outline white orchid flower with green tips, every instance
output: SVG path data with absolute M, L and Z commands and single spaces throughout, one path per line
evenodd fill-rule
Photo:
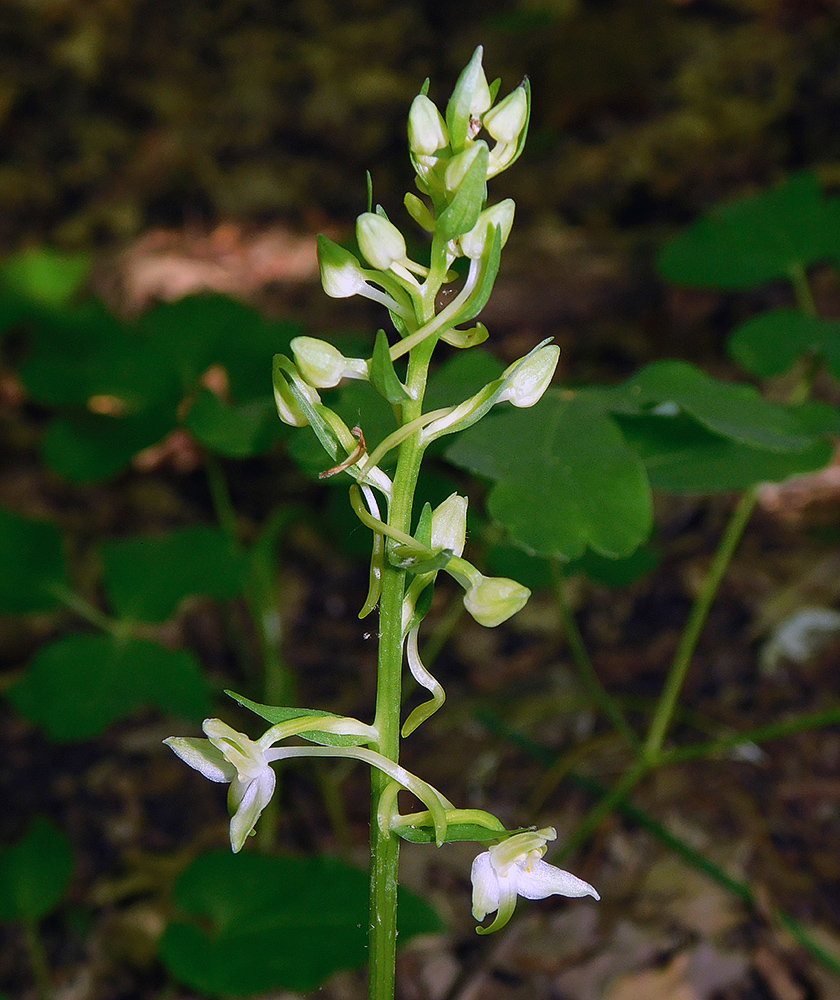
M 556 894 L 572 897 L 592 896 L 598 901 L 599 895 L 591 885 L 568 872 L 542 861 L 548 841 L 557 839 L 554 827 L 536 831 L 516 834 L 476 857 L 472 865 L 471 878 L 473 885 L 473 916 L 480 922 L 490 913 L 498 911 L 497 916 L 489 927 L 476 929 L 479 934 L 491 933 L 506 925 L 515 910 L 517 895 L 529 899 L 540 899 Z
M 230 838 L 233 851 L 238 852 L 252 832 L 261 813 L 272 797 L 275 785 L 275 774 L 261 746 L 218 719 L 206 719 L 202 727 L 208 739 L 171 737 L 164 741 L 179 757 L 209 780 L 217 782 L 230 782 L 228 797 L 228 808 L 231 815 Z

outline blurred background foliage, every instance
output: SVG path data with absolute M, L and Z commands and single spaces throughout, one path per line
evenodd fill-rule
M 781 170 L 813 165 L 834 176 L 840 156 L 840 135 L 834 124 L 840 107 L 837 6 L 832 0 L 507 0 L 490 5 L 472 0 L 456 4 L 397 0 L 184 0 L 164 5 L 153 0 L 6 0 L 0 8 L 0 118 L 0 241 L 8 247 L 36 237 L 66 246 L 100 245 L 131 236 L 154 223 L 285 216 L 299 221 L 353 217 L 359 209 L 359 178 L 372 166 L 379 200 L 393 204 L 409 177 L 403 142 L 406 107 L 423 77 L 450 83 L 478 41 L 507 87 L 528 72 L 536 95 L 526 167 L 499 180 L 498 197 L 512 194 L 529 216 L 559 212 L 572 222 L 636 224 L 687 218 L 723 192 L 746 183 L 767 183 Z

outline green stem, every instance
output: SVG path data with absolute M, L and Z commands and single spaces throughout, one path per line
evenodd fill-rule
M 622 776 L 615 785 L 604 793 L 601 798 L 578 825 L 565 841 L 564 846 L 554 856 L 560 861 L 568 857 L 589 838 L 607 816 L 622 806 L 630 793 L 652 769 L 652 765 L 648 764 L 644 759 L 638 758 Z
M 24 939 L 35 983 L 38 1000 L 51 1000 L 53 993 L 50 981 L 49 966 L 44 946 L 38 930 L 37 924 L 33 921 L 26 921 L 23 925 Z
M 812 316 L 817 316 L 817 310 L 805 268 L 799 263 L 792 265 L 789 275 L 794 290 L 797 306 L 803 313 Z
M 375 770 L 372 777 L 369 955 L 369 1000 L 392 1000 L 395 986 L 395 968 L 399 837 L 380 829 L 377 817 L 379 802 L 389 783 L 389 777 Z M 395 763 L 399 760 L 401 688 L 403 657 L 402 608 L 405 589 L 405 571 L 392 566 L 386 557 L 383 567 L 379 617 L 380 624 L 375 725 L 380 738 L 374 749 Z M 388 525 L 397 532 L 410 534 L 413 502 L 422 455 L 415 433 L 401 443 L 388 514 Z M 406 385 L 412 399 L 403 406 L 403 424 L 419 418 L 434 339 L 429 339 L 414 349 L 409 356 Z
M 768 724 L 745 732 L 728 735 L 715 740 L 663 752 L 659 759 L 659 767 L 693 760 L 713 757 L 749 743 L 756 744 L 801 732 L 833 726 L 840 724 L 840 708 Z
M 74 612 L 81 618 L 102 631 L 115 637 L 120 638 L 130 633 L 134 623 L 130 621 L 111 618 L 84 598 L 72 591 L 65 584 L 57 583 L 48 586 L 48 591 L 66 607 Z
M 752 487 L 743 494 L 730 518 L 692 608 L 655 711 L 642 751 L 644 759 L 653 767 L 658 762 L 667 732 L 702 630 L 705 625 L 712 604 L 757 501 L 757 491 Z
M 629 746 L 636 750 L 640 749 L 640 741 L 628 722 L 622 710 L 606 689 L 595 672 L 574 616 L 566 598 L 564 581 L 555 559 L 552 563 L 553 586 L 556 604 L 560 617 L 567 643 L 580 681 L 589 696 L 591 701 L 606 717 Z

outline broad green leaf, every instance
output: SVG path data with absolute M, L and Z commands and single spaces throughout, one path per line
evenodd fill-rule
M 367 960 L 368 880 L 366 873 L 330 857 L 310 858 L 273 857 L 244 853 L 219 852 L 200 856 L 183 873 L 174 888 L 174 903 L 184 918 L 169 924 L 160 942 L 160 956 L 171 974 L 192 990 L 211 997 L 245 997 L 282 990 L 304 993 L 314 990 L 335 971 L 362 967 Z M 401 944 L 420 933 L 435 933 L 444 929 L 438 917 L 425 902 L 405 890 L 399 889 L 399 940 Z
M 144 621 L 164 621 L 173 615 L 181 601 L 188 595 L 199 595 L 221 599 L 232 599 L 241 594 L 246 570 L 246 558 L 242 553 L 234 551 L 227 536 L 219 529 L 203 526 L 192 526 L 158 537 L 137 537 L 104 543 L 101 550 L 105 590 L 112 606 L 120 617 Z
M 393 363 L 390 356 L 388 340 L 384 330 L 380 329 L 377 333 L 370 365 L 370 380 L 379 393 L 390 403 L 394 405 L 402 403 L 410 398 L 407 392 L 397 376 Z
M 731 356 L 747 371 L 761 378 L 782 374 L 791 368 L 798 359 L 816 356 L 822 358 L 829 370 L 836 379 L 840 379 L 840 321 L 812 316 L 795 309 L 777 309 L 758 315 L 740 325 L 729 338 L 728 349 Z
M 7 511 L 0 510 L 0 565 L 4 570 L 0 574 L 0 613 L 21 614 L 50 610 L 56 607 L 57 601 L 50 588 L 65 584 L 66 571 L 61 534 L 53 524 L 21 518 Z
M 182 423 L 202 445 L 214 453 L 231 458 L 245 458 L 264 453 L 282 436 L 284 426 L 278 419 L 274 402 L 269 394 L 239 406 L 233 406 L 224 402 L 207 389 L 200 389 Z
M 46 248 L 34 248 L 19 252 L 0 263 L 0 288 L 4 296 L 9 294 L 41 306 L 52 307 L 63 306 L 79 291 L 89 275 L 92 263 L 91 255 L 84 253 L 69 254 Z
M 152 409 L 125 417 L 114 416 L 81 411 L 52 421 L 41 443 L 42 456 L 47 465 L 56 473 L 74 483 L 96 482 L 112 477 L 125 469 L 137 453 L 161 440 L 176 424 L 175 410 L 173 405 Z
M 195 390 L 202 375 L 214 364 L 221 364 L 229 375 L 231 397 L 238 403 L 243 403 L 270 392 L 271 357 L 278 351 L 286 350 L 291 339 L 300 330 L 290 324 L 267 321 L 252 307 L 220 294 L 202 294 L 159 305 L 140 318 L 139 327 L 150 343 L 168 358 L 169 364 L 178 374 L 184 394 Z
M 15 846 L 0 848 L 0 920 L 9 921 L 35 922 L 46 916 L 60 903 L 68 888 L 73 868 L 73 857 L 67 837 L 46 817 L 40 816 L 34 819 L 26 835 Z
M 647 366 L 620 386 L 607 390 L 583 391 L 581 395 L 596 401 L 615 414 L 639 415 L 652 414 L 670 417 L 680 412 L 687 414 L 714 433 L 751 447 L 777 451 L 803 451 L 814 444 L 813 436 L 792 411 L 780 405 L 765 401 L 752 386 L 722 382 L 712 378 L 690 364 L 680 361 L 658 361 Z
M 684 285 L 732 290 L 753 288 L 778 279 L 789 278 L 794 271 L 834 256 L 840 243 L 840 217 L 837 199 L 823 199 L 816 176 L 807 173 L 793 175 L 779 186 L 714 208 L 663 247 L 658 259 L 658 270 L 665 279 Z
M 625 443 L 615 423 L 596 406 L 581 399 L 564 400 L 549 392 L 535 406 L 489 417 L 460 435 L 446 453 L 451 462 L 496 481 L 488 497 L 488 511 L 508 530 L 516 542 L 534 554 L 572 559 L 579 558 L 588 546 L 609 558 L 629 555 L 648 537 L 652 524 L 650 492 L 642 464 Z
M 670 418 L 618 418 L 627 440 L 645 462 L 652 488 L 673 493 L 712 493 L 743 489 L 761 482 L 780 482 L 794 475 L 808 473 L 824 467 L 830 459 L 833 450 L 827 441 L 816 441 L 806 450 L 795 452 L 782 452 L 753 448 L 736 441 L 715 435 L 687 418 L 678 416 Z
M 300 718 L 319 716 L 337 717 L 333 713 L 311 709 L 271 706 L 255 702 L 230 690 L 226 690 L 226 694 L 238 703 L 256 714 L 272 725 Z M 368 744 L 364 737 L 338 735 L 319 731 L 311 731 L 300 734 L 300 738 L 322 745 L 343 747 L 350 746 L 363 746 Z
M 80 305 L 42 316 L 34 323 L 30 339 L 30 348 L 20 368 L 21 377 L 31 395 L 40 402 L 56 406 L 87 406 L 91 397 L 110 397 L 114 411 L 123 414 L 136 413 L 165 399 L 179 400 L 175 377 L 165 355 L 139 333 L 133 325 L 119 321 L 98 301 L 89 301 Z
M 612 588 L 623 588 L 651 572 L 660 561 L 660 555 L 652 546 L 645 545 L 623 559 L 610 559 L 588 550 L 581 558 L 563 566 L 564 576 L 584 575 L 591 580 Z
M 74 741 L 96 736 L 115 720 L 132 714 L 140 708 L 148 706 L 190 721 L 197 721 L 210 714 L 212 706 L 209 687 L 195 658 L 187 651 L 166 649 L 151 641 L 135 639 L 118 640 L 108 635 L 70 635 L 41 649 L 31 662 L 25 674 L 7 692 L 9 700 L 21 716 L 44 729 L 54 741 Z

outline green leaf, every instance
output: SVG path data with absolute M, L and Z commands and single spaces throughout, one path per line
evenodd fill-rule
M 450 240 L 470 231 L 474 227 L 483 208 L 487 195 L 486 179 L 489 151 L 486 145 L 482 144 L 459 185 L 451 202 L 440 214 L 436 221 L 437 232 L 446 240 Z
M 484 843 L 503 839 L 512 833 L 521 831 L 507 831 L 492 830 L 478 824 L 456 823 L 449 823 L 443 843 L 462 842 L 466 841 Z M 435 843 L 436 837 L 434 825 L 427 826 L 404 826 L 395 828 L 394 832 L 402 839 L 410 843 L 422 844 Z
M 194 526 L 174 531 L 162 537 L 137 537 L 105 543 L 101 550 L 105 579 L 105 589 L 112 606 L 120 617 L 143 621 L 164 621 L 171 617 L 185 596 L 198 595 L 220 599 L 231 599 L 241 595 L 246 571 L 246 558 L 242 553 L 234 551 L 227 536 L 219 529 L 203 526 Z
M 515 580 L 535 592 L 547 590 L 553 586 L 554 576 L 550 559 L 533 555 L 511 542 L 503 542 L 489 547 L 486 553 L 485 560 L 488 574 L 500 576 Z
M 565 565 L 563 571 L 564 576 L 584 575 L 589 579 L 608 587 L 617 588 L 626 587 L 650 573 L 660 562 L 660 554 L 652 546 L 644 545 L 627 557 L 620 559 L 610 559 L 588 550 L 580 559 Z
M 793 175 L 779 186 L 714 208 L 662 248 L 658 260 L 659 273 L 666 279 L 684 285 L 732 290 L 753 288 L 774 280 L 790 277 L 793 272 L 834 256 L 840 239 L 840 220 L 838 199 L 823 199 L 816 176 L 807 173 Z
M 91 255 L 84 253 L 69 254 L 46 248 L 33 248 L 19 252 L 8 258 L 0 264 L 0 285 L 4 294 L 10 294 L 41 306 L 52 307 L 63 306 L 79 291 L 89 275 L 92 263 Z
M 678 416 L 670 418 L 643 417 L 639 418 L 619 418 L 626 439 L 645 463 L 652 487 L 666 492 L 700 494 L 740 490 L 761 482 L 780 482 L 794 475 L 808 473 L 824 467 L 831 458 L 832 446 L 826 441 L 817 441 L 802 452 L 778 452 L 755 448 L 715 435 L 687 418 Z
M 390 403 L 394 405 L 400 404 L 410 398 L 407 392 L 397 376 L 393 363 L 390 356 L 388 340 L 384 330 L 380 329 L 377 333 L 370 365 L 370 381 L 381 395 Z
M 256 714 L 272 725 L 297 719 L 315 716 L 327 716 L 331 718 L 338 718 L 334 713 L 310 709 L 271 706 L 255 702 L 231 690 L 225 690 L 226 694 L 238 703 Z M 310 731 L 299 734 L 301 738 L 320 745 L 341 747 L 354 746 L 365 746 L 369 743 L 364 737 L 333 734 L 320 731 Z
M 231 397 L 238 403 L 246 402 L 270 392 L 270 368 L 272 355 L 278 351 L 287 351 L 291 338 L 301 331 L 294 325 L 266 320 L 252 307 L 220 294 L 201 294 L 157 306 L 143 316 L 139 322 L 140 330 L 152 345 L 166 356 L 170 367 L 177 372 L 184 392 L 192 392 L 197 388 L 200 378 L 212 364 L 221 364 L 229 375 Z
M 277 857 L 221 852 L 200 856 L 183 873 L 174 888 L 174 903 L 187 920 L 169 923 L 160 942 L 160 956 L 171 974 L 194 991 L 214 997 L 241 997 L 281 990 L 311 992 L 337 970 L 362 967 L 367 959 L 368 875 L 336 859 Z M 420 933 L 434 933 L 443 930 L 440 920 L 424 901 L 404 890 L 399 889 L 399 940 L 401 944 Z
M 74 483 L 89 483 L 107 479 L 124 470 L 136 454 L 159 441 L 177 425 L 174 403 L 124 417 L 82 412 L 54 420 L 49 426 L 41 444 L 42 456 L 46 464 L 59 475 Z
M 47 405 L 85 407 L 92 396 L 113 397 L 122 414 L 136 413 L 164 399 L 179 400 L 175 377 L 164 353 L 140 336 L 133 325 L 119 321 L 98 301 L 88 301 L 83 304 L 39 317 L 34 324 L 30 339 L 30 349 L 20 368 L 21 377 L 32 397 Z
M 740 325 L 729 338 L 728 349 L 731 356 L 747 371 L 761 378 L 771 377 L 788 371 L 800 358 L 816 356 L 821 357 L 834 377 L 840 380 L 840 321 L 819 318 L 794 309 L 777 309 L 759 315 Z
M 197 721 L 210 714 L 212 707 L 209 687 L 195 658 L 184 650 L 168 650 L 151 641 L 135 639 L 118 640 L 109 635 L 85 635 L 69 636 L 41 649 L 31 662 L 24 676 L 8 690 L 8 698 L 20 715 L 44 729 L 54 741 L 72 741 L 96 736 L 115 720 L 132 714 L 140 708 L 149 706 L 190 721 Z
M 587 546 L 608 557 L 623 557 L 634 551 L 649 535 L 652 524 L 650 492 L 642 464 L 625 443 L 615 423 L 595 405 L 582 399 L 564 400 L 549 391 L 534 407 L 491 416 L 460 435 L 445 454 L 452 462 L 496 481 L 487 499 L 490 514 L 509 531 L 516 542 L 534 554 L 572 559 L 581 557 Z
M 54 525 L 22 518 L 0 509 L 0 564 L 5 570 L 0 574 L 0 613 L 23 614 L 52 610 L 58 603 L 50 588 L 66 584 L 66 574 L 62 537 Z
M 201 389 L 194 399 L 189 411 L 184 419 L 184 425 L 203 446 L 214 453 L 231 458 L 245 458 L 265 453 L 282 436 L 284 425 L 278 420 L 274 400 L 268 394 L 239 406 L 234 406 L 224 402 L 207 389 Z
M 466 306 L 458 315 L 458 323 L 464 323 L 477 317 L 490 297 L 499 268 L 501 256 L 501 229 L 494 225 L 492 238 L 489 245 L 485 244 L 482 262 L 482 268 L 479 281 Z
M 418 556 L 416 547 L 397 543 L 389 551 L 388 557 L 392 565 L 405 570 L 412 575 L 424 575 L 444 570 L 451 560 L 453 552 L 449 549 L 434 548 L 432 555 L 422 555 Z
M 36 922 L 50 913 L 60 902 L 65 895 L 72 875 L 73 859 L 69 840 L 48 818 L 41 816 L 34 819 L 27 834 L 14 846 L 0 849 L 0 920 L 9 921 Z
M 710 377 L 690 364 L 680 361 L 659 361 L 648 365 L 622 385 L 610 390 L 584 391 L 581 395 L 593 400 L 599 400 L 604 407 L 616 414 L 641 415 L 653 413 L 669 418 L 680 412 L 687 414 L 714 433 L 752 447 L 776 451 L 803 451 L 814 445 L 813 435 L 788 408 L 765 401 L 752 386 L 721 382 Z

